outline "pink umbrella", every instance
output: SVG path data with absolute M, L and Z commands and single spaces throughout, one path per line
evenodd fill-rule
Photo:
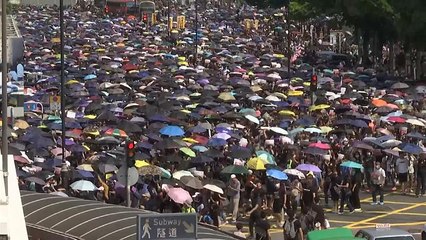
M 189 193 L 185 190 L 181 188 L 170 188 L 168 192 L 167 193 L 170 198 L 175 202 L 181 204 L 182 204 L 186 202 L 192 203 L 192 198 Z
M 327 150 L 331 149 L 330 145 L 325 143 L 318 142 L 316 143 L 312 143 L 308 146 L 310 147 L 321 148 L 319 149 Z

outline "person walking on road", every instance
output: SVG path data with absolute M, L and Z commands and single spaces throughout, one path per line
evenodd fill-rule
M 425 195 L 426 185 L 426 159 L 425 159 L 421 157 L 418 161 L 417 168 L 417 176 L 416 196 L 418 197 L 423 196 Z
M 373 203 L 372 201 L 371 205 L 376 205 L 378 204 L 383 205 L 384 203 L 384 198 L 383 187 L 385 182 L 386 176 L 386 174 L 384 170 L 381 166 L 381 162 L 380 161 L 376 161 L 374 170 L 371 175 L 372 185 L 373 186 L 372 197 Z M 377 202 L 377 194 L 381 195 L 380 196 L 380 202 Z
M 230 200 L 232 208 L 232 222 L 236 222 L 238 216 L 238 212 L 239 208 L 241 184 L 239 180 L 237 179 L 236 175 L 232 174 L 231 177 L 231 179 L 228 188 L 228 195 L 231 199 Z
M 295 216 L 295 214 L 293 210 L 289 209 L 287 211 L 288 218 L 285 222 L 283 226 L 284 240 L 303 240 L 304 238 L 303 230 L 301 224 L 301 223 Z
M 406 156 L 401 154 L 401 157 L 397 159 L 396 163 L 396 167 L 398 176 L 398 180 L 401 186 L 401 193 L 405 195 L 407 193 L 406 188 L 406 184 L 408 180 L 408 173 L 409 161 Z

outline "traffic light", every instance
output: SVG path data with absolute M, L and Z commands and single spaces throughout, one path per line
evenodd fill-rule
M 126 141 L 125 152 L 126 150 L 126 156 L 127 166 L 129 167 L 133 167 L 135 164 L 135 145 L 134 141 Z
M 144 23 L 148 23 L 148 17 L 147 13 L 143 13 L 143 18 L 142 19 Z
M 317 89 L 318 82 L 318 78 L 316 74 L 315 74 L 311 76 L 310 90 L 311 92 L 315 92 Z

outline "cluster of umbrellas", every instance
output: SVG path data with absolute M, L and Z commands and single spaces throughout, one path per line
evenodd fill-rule
M 414 129 L 407 136 L 413 139 L 425 139 L 421 133 L 426 123 L 423 112 L 412 115 L 405 113 L 411 102 L 422 99 L 422 89 L 411 89 L 404 83 L 380 80 L 374 70 L 337 73 L 326 66 L 317 66 L 322 70 L 316 102 L 310 103 L 307 99 L 313 66 L 296 62 L 290 72 L 285 66 L 288 59 L 281 53 L 273 52 L 267 37 L 262 35 L 251 37 L 245 34 L 238 22 L 230 21 L 235 30 L 232 34 L 224 29 L 224 22 L 211 10 L 201 17 L 207 24 L 199 29 L 200 45 L 204 50 L 197 52 L 202 59 L 194 65 L 188 61 L 195 56 L 193 44 L 195 33 L 188 28 L 178 33 L 175 46 L 167 40 L 163 24 L 149 28 L 129 19 L 110 19 L 80 14 L 72 10 L 66 12 L 66 36 L 65 40 L 66 70 L 65 102 L 66 108 L 65 131 L 65 152 L 62 152 L 59 132 L 62 128 L 61 119 L 50 108 L 49 96 L 60 93 L 57 29 L 58 21 L 50 8 L 39 8 L 28 15 L 29 7 L 23 7 L 16 17 L 26 44 L 25 63 L 26 104 L 40 103 L 44 109 L 36 108 L 10 126 L 10 136 L 14 139 L 9 148 L 19 166 L 18 175 L 43 186 L 49 177 L 60 169 L 63 154 L 73 167 L 71 188 L 82 191 L 92 191 L 98 189 L 93 183 L 98 173 L 113 178 L 124 158 L 123 141 L 130 138 L 137 142 L 136 167 L 140 175 L 157 175 L 193 189 L 205 189 L 223 194 L 224 182 L 203 182 L 197 177 L 204 177 L 200 167 L 228 159 L 221 171 L 223 175 L 248 173 L 248 169 L 266 172 L 267 176 L 280 180 L 288 180 L 288 175 L 303 178 L 305 172 L 322 172 L 315 164 L 301 164 L 295 169 L 283 169 L 266 146 L 278 146 L 289 151 L 301 151 L 306 155 L 325 155 L 331 148 L 328 136 L 351 134 L 370 127 L 371 121 L 380 121 L 387 126 Z M 396 155 L 401 151 L 419 155 L 424 149 L 412 143 L 397 140 L 387 128 L 377 128 L 381 137 L 360 139 L 353 147 L 367 150 L 382 149 L 384 153 Z M 174 201 L 182 203 L 192 198 L 184 188 L 169 184 L 165 189 Z M 317 116 L 331 110 L 338 116 L 330 125 L 318 125 Z M 366 86 L 374 86 L 378 89 L 391 89 L 371 99 L 373 92 L 365 92 Z M 294 143 L 303 134 L 310 137 L 308 145 Z M 256 145 L 252 142 L 259 132 L 267 136 Z M 343 166 L 361 168 L 357 162 L 345 161 Z M 360 109 L 369 109 L 370 115 L 361 113 Z M 179 171 L 171 170 L 173 164 Z

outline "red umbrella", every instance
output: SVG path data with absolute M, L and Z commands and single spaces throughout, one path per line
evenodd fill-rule
M 206 145 L 208 142 L 208 138 L 203 136 L 198 135 L 194 135 L 196 136 L 191 137 L 202 145 Z
M 392 117 L 388 117 L 387 120 L 391 122 L 398 123 L 405 123 L 406 121 L 407 120 L 401 117 L 395 116 L 390 116 Z
M 330 145 L 325 143 L 318 142 L 316 143 L 312 143 L 308 146 L 310 147 L 321 148 L 319 149 L 327 150 L 331 149 L 331 146 Z

